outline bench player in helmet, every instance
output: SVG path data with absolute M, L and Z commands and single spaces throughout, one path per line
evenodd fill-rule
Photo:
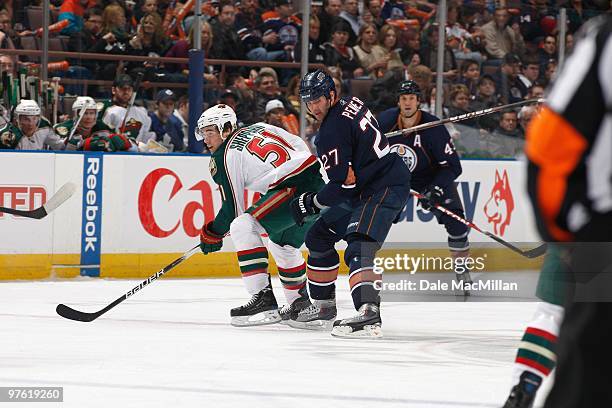
M 210 172 L 221 193 L 222 205 L 214 220 L 205 224 L 201 232 L 201 248 L 204 253 L 214 252 L 221 249 L 223 238 L 229 231 L 237 251 L 239 264 L 245 286 L 252 298 L 244 305 L 231 310 L 232 325 L 245 326 L 275 323 L 288 318 L 300 302 L 309 303 L 305 282 L 306 265 L 299 249 L 303 244 L 305 234 L 312 221 L 296 227 L 288 205 L 292 198 L 306 191 L 317 190 L 324 184 L 320 171 L 320 164 L 302 139 L 278 127 L 261 122 L 238 129 L 236 113 L 228 105 L 216 105 L 206 110 L 198 120 L 196 138 L 204 141 L 211 153 Z M 287 301 L 287 306 L 278 311 L 278 306 L 272 290 L 268 268 L 268 249 L 276 261 Z M 244 189 L 263 194 L 250 208 L 245 209 L 243 203 Z M 267 250 L 261 237 L 262 232 L 270 236 Z
M 41 116 L 41 110 L 37 103 L 33 100 L 22 99 L 14 109 L 15 124 L 6 123 L 0 130 L 0 148 L 8 149 L 29 150 L 63 150 L 65 146 L 63 142 L 53 131 L 48 121 Z
M 344 258 L 350 270 L 349 280 L 354 307 L 359 313 L 355 317 L 334 321 L 331 335 L 345 337 L 376 337 L 382 335 L 381 326 L 379 287 L 375 282 L 380 282 L 381 276 L 373 271 L 375 254 L 382 245 L 394 220 L 407 202 L 410 191 L 410 172 L 397 155 L 391 154 L 387 140 L 379 129 L 377 121 L 361 100 L 355 97 L 339 98 L 332 77 L 324 71 L 319 70 L 306 74 L 300 85 L 300 96 L 310 112 L 321 124 L 315 143 L 318 155 L 330 181 L 319 191 L 315 190 L 302 194 L 291 203 L 297 223 L 301 223 L 304 217 L 325 210 L 307 233 L 306 244 L 309 251 L 307 271 L 310 295 L 314 300 L 313 304 L 298 313 L 297 318 L 288 323 L 293 326 L 306 328 L 327 327 L 336 314 L 335 299 L 335 286 L 340 258 L 334 247 L 335 243 L 343 239 L 348 243 Z
M 444 126 L 439 126 L 417 132 L 409 133 L 389 138 L 390 149 L 404 160 L 412 175 L 412 188 L 424 196 L 419 202 L 422 208 L 433 212 L 439 223 L 444 225 L 448 235 L 448 243 L 451 256 L 455 259 L 468 257 L 469 253 L 468 229 L 466 225 L 435 209 L 433 205 L 442 205 L 465 219 L 463 206 L 458 194 L 454 181 L 462 172 L 461 164 L 450 135 Z M 381 130 L 385 133 L 408 128 L 421 124 L 440 120 L 436 117 L 419 109 L 422 95 L 418 86 L 414 81 L 408 80 L 401 83 L 398 92 L 398 106 L 382 112 L 378 118 Z M 456 279 L 465 283 L 471 283 L 470 275 L 463 263 L 455 262 Z M 470 294 L 466 289 L 463 294 Z
M 73 117 L 54 126 L 54 130 L 57 135 L 65 140 L 66 144 L 66 150 L 72 150 L 83 149 L 86 139 L 93 138 L 88 143 L 94 142 L 100 139 L 107 139 L 111 136 L 112 130 L 102 120 L 98 119 L 98 106 L 96 102 L 92 97 L 86 96 L 79 96 L 74 101 L 72 107 Z M 130 143 L 126 140 L 122 140 L 123 143 Z M 72 134 L 70 140 L 66 139 Z

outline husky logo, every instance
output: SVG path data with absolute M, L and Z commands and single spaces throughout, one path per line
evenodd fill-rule
M 412 173 L 416 167 L 418 162 L 418 158 L 416 153 L 411 147 L 401 144 L 398 144 L 391 146 L 390 151 L 396 153 L 402 158 L 404 162 L 408 167 Z
M 514 202 L 512 192 L 509 184 L 507 172 L 505 169 L 502 177 L 496 169 L 495 174 L 495 183 L 491 191 L 490 197 L 484 207 L 484 211 L 489 223 L 492 223 L 494 228 L 494 233 L 503 236 L 506 228 L 510 225 L 512 213 L 514 209 Z

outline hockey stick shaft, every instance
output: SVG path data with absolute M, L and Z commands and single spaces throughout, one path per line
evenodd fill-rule
M 75 122 L 66 140 L 70 141 L 81 122 L 86 112 L 86 107 L 82 107 L 80 111 L 76 123 Z
M 387 133 L 384 135 L 388 138 L 405 134 L 419 131 L 443 125 L 447 123 L 454 123 L 475 118 L 478 117 L 521 106 L 528 104 L 539 103 L 544 102 L 544 99 L 531 99 L 529 100 L 521 101 L 509 104 L 467 113 L 460 115 L 422 124 L 408 128 Z
M 96 319 L 144 288 L 153 281 L 158 279 L 178 265 L 199 251 L 199 244 L 198 244 L 168 265 L 149 277 L 117 299 L 102 309 L 97 312 L 89 313 L 76 310 L 63 304 L 59 304 L 56 308 L 56 312 L 61 316 L 67 319 L 84 322 L 90 322 Z
M 61 187 L 47 202 L 40 207 L 32 210 L 20 210 L 4 207 L 0 207 L 0 213 L 5 213 L 22 216 L 22 217 L 38 219 L 43 218 L 62 204 L 69 198 L 72 196 L 76 189 L 75 183 L 69 182 Z
M 469 227 L 485 235 L 506 247 L 519 254 L 528 258 L 534 258 L 542 255 L 545 253 L 547 245 L 543 244 L 530 250 L 522 250 L 514 245 L 506 241 L 500 237 L 486 230 L 482 229 L 472 222 L 463 218 L 441 205 L 436 204 L 434 207 L 443 213 Z M 413 190 L 410 193 L 417 198 L 426 198 L 421 194 Z

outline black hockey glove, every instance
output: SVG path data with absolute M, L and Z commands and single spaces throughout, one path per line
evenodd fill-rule
M 430 185 L 422 194 L 423 198 L 419 198 L 419 203 L 423 209 L 429 211 L 437 205 L 444 205 L 444 190 L 440 186 Z
M 311 192 L 307 192 L 301 194 L 297 197 L 292 200 L 290 204 L 291 213 L 293 218 L 295 222 L 298 226 L 302 226 L 306 217 L 310 215 L 315 215 L 320 212 L 320 208 L 315 204 L 314 199 L 317 193 Z

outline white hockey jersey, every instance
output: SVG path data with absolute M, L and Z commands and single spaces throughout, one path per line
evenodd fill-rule
M 124 133 L 142 143 L 147 143 L 152 135 L 148 133 L 150 130 L 151 120 L 145 108 L 136 106 L 133 106 L 130 110 L 126 120 Z M 112 105 L 106 109 L 102 118 L 103 122 L 117 133 L 122 133 L 120 129 L 126 112 L 126 108 L 116 105 Z

